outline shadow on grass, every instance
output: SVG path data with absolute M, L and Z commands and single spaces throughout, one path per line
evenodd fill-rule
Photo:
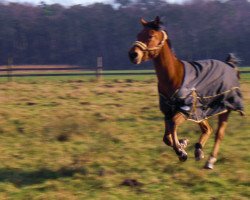
M 29 185 L 38 184 L 43 182 L 47 180 L 52 180 L 61 178 L 66 177 L 73 177 L 76 173 L 80 174 L 85 175 L 87 174 L 87 170 L 83 167 L 79 168 L 69 167 L 63 167 L 58 170 L 53 170 L 45 168 L 42 168 L 35 171 L 26 171 L 22 169 L 1 168 L 0 169 L 0 182 L 8 182 L 12 183 L 17 187 L 21 187 Z

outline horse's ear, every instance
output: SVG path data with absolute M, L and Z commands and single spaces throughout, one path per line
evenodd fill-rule
M 160 25 L 161 23 L 159 15 L 158 17 L 157 15 L 154 21 L 154 22 L 156 25 Z
M 143 26 L 145 26 L 148 22 L 142 18 L 141 17 L 140 21 Z

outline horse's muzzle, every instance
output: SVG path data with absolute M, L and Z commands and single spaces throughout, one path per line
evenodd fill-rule
M 129 52 L 128 54 L 130 61 L 134 64 L 140 64 L 141 62 L 142 55 L 140 55 L 140 51 L 139 53 L 136 49 L 132 48 Z
M 137 64 L 138 64 L 138 53 L 134 51 L 130 51 L 129 54 L 129 58 L 132 63 Z
M 138 57 L 138 53 L 136 52 L 129 52 L 129 54 L 130 60 L 134 60 Z

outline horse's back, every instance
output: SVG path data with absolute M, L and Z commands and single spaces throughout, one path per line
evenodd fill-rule
M 208 60 L 202 60 L 190 62 L 183 61 L 184 64 L 185 74 L 182 86 L 176 94 L 177 101 L 182 103 L 181 108 L 189 107 L 191 112 L 188 113 L 188 118 L 196 121 L 200 121 L 214 115 L 218 114 L 227 110 L 236 110 L 243 111 L 242 95 L 241 94 L 237 72 L 234 68 L 227 63 L 217 60 L 210 59 Z
M 184 80 L 183 85 L 190 88 L 194 88 L 200 95 L 204 97 L 209 96 L 214 96 L 232 89 L 239 86 L 239 82 L 236 70 L 228 64 L 224 62 L 217 60 L 210 59 L 208 60 L 202 60 L 190 62 L 185 62 L 185 76 Z

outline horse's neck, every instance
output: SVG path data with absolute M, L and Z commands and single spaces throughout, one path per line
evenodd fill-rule
M 159 92 L 163 94 L 163 95 L 167 97 L 171 97 L 177 89 L 181 86 L 183 79 L 184 73 L 184 69 L 183 65 L 174 55 L 169 47 L 167 43 L 166 42 L 158 56 L 154 59 L 154 63 L 156 72 L 158 78 L 158 82 Z

